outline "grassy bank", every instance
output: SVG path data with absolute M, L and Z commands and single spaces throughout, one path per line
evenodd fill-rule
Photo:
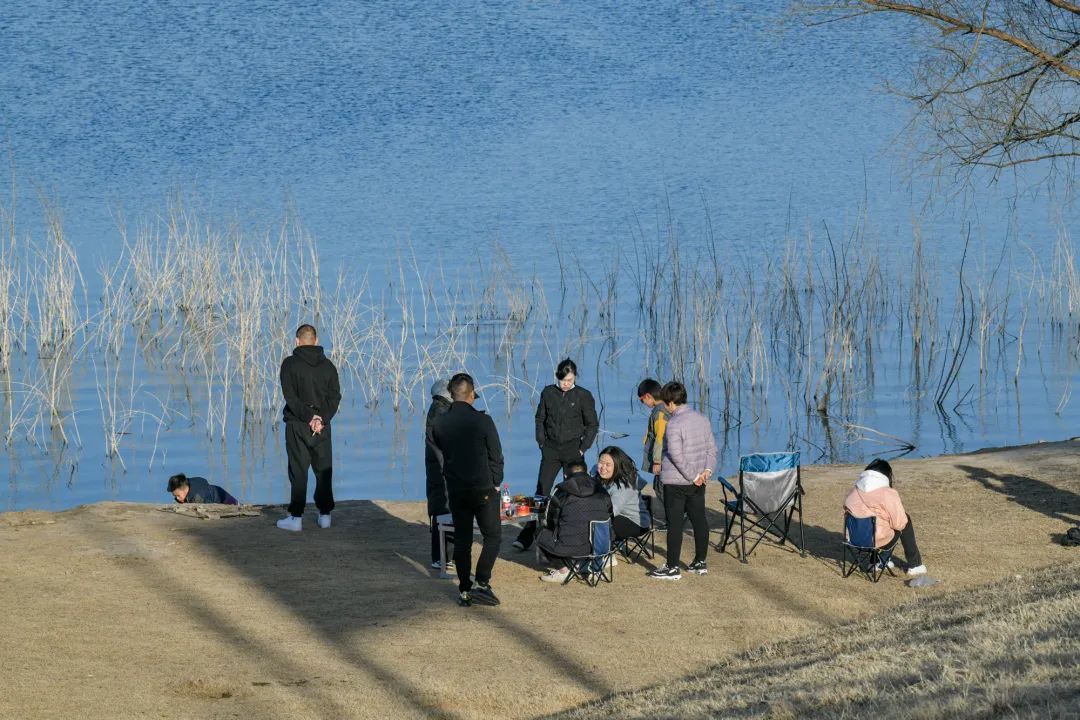
M 1080 559 L 972 589 L 920 599 L 873 618 L 840 627 L 820 635 L 764 645 L 714 666 L 700 675 L 640 691 L 618 695 L 554 717 L 577 720 L 608 718 L 839 718 L 868 717 L 904 719 L 1013 717 L 1026 718 L 1080 718 Z

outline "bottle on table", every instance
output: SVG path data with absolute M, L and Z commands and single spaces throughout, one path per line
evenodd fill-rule
M 504 516 L 511 516 L 513 512 L 513 508 L 511 498 L 509 491 L 508 484 L 504 483 L 502 487 L 501 504 L 502 502 L 502 512 Z

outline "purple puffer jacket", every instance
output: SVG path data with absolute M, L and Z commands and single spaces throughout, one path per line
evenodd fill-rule
M 686 405 L 677 407 L 668 422 L 664 435 L 661 468 L 661 482 L 666 485 L 692 485 L 695 477 L 704 469 L 716 470 L 717 448 L 708 418 Z

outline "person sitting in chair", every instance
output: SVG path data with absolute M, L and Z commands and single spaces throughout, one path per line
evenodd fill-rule
M 651 524 L 651 518 L 646 499 L 641 492 L 646 486 L 646 482 L 640 476 L 631 458 L 620 447 L 608 446 L 601 451 L 597 465 L 597 478 L 606 490 L 611 500 L 613 511 L 613 534 L 616 542 L 631 537 L 639 537 L 648 531 Z
M 584 460 L 575 460 L 567 464 L 565 478 L 554 490 L 546 512 L 545 527 L 540 531 L 537 541 L 542 552 L 549 561 L 557 564 L 567 558 L 591 555 L 591 521 L 611 520 L 612 514 L 612 501 L 601 484 L 589 474 Z M 540 579 L 546 582 L 565 582 L 569 569 L 564 566 L 553 568 Z
M 927 571 L 916 543 L 914 530 L 910 515 L 906 512 L 898 493 L 893 487 L 893 473 L 890 463 L 881 459 L 874 459 L 863 471 L 845 500 L 844 507 L 853 517 L 862 518 L 875 517 L 875 545 L 879 548 L 886 547 L 899 535 L 907 565 L 906 573 L 910 576 L 924 575 Z
M 204 477 L 188 477 L 181 473 L 169 478 L 167 489 L 174 497 L 175 502 L 183 504 L 217 504 L 238 505 L 238 500 L 219 486 L 210 484 Z

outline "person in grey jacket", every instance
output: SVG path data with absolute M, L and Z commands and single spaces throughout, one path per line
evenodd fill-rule
M 648 531 L 652 521 L 646 500 L 641 492 L 647 485 L 640 476 L 630 457 L 618 446 L 609 446 L 601 450 L 596 469 L 596 477 L 607 491 L 612 503 L 613 521 L 613 533 L 616 541 L 632 537 L 638 537 Z
M 708 418 L 687 406 L 686 388 L 681 383 L 672 381 L 666 384 L 661 391 L 661 396 L 670 415 L 664 434 L 661 471 L 666 514 L 668 522 L 666 564 L 650 572 L 648 576 L 658 579 L 676 580 L 681 578 L 679 566 L 682 540 L 684 511 L 689 517 L 694 530 L 695 544 L 695 559 L 686 568 L 690 572 L 702 575 L 707 574 L 708 525 L 705 513 L 705 486 L 717 463 L 717 447 Z

